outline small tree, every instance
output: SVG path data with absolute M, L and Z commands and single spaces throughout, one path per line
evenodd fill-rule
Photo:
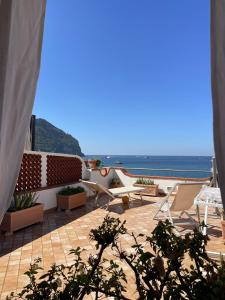
M 125 227 L 125 222 L 121 223 L 119 219 L 113 218 L 108 215 L 100 226 L 90 231 L 90 239 L 96 242 L 96 248 L 98 251 L 95 256 L 90 256 L 87 262 L 81 258 L 82 251 L 80 247 L 71 250 L 69 254 L 74 255 L 74 263 L 70 266 L 58 265 L 53 265 L 48 272 L 37 280 L 38 271 L 40 270 L 39 264 L 41 260 L 37 259 L 35 262 L 25 274 L 29 277 L 29 284 L 25 286 L 21 293 L 14 295 L 13 293 L 6 299 L 31 299 L 35 300 L 44 299 L 50 299 L 54 300 L 63 299 L 76 299 L 80 300 L 90 293 L 95 293 L 95 299 L 112 296 L 115 299 L 126 299 L 127 279 L 124 271 L 115 261 L 105 259 L 103 255 L 107 248 L 111 247 L 114 255 L 129 266 L 135 275 L 137 295 L 137 299 L 197 299 L 225 299 L 225 265 L 223 259 L 219 264 L 209 258 L 204 247 L 207 245 L 208 237 L 203 235 L 196 229 L 191 233 L 187 234 L 183 237 L 177 235 L 173 227 L 169 221 L 159 222 L 150 236 L 138 235 L 130 234 L 133 240 L 133 252 L 129 253 L 120 247 L 119 235 L 129 234 Z M 189 266 L 185 262 L 185 258 L 190 262 Z M 152 249 L 150 252 L 146 248 Z

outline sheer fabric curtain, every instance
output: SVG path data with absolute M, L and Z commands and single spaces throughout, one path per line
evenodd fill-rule
M 4 215 L 10 204 L 19 171 L 24 148 L 25 140 L 30 121 L 35 94 L 36 86 L 39 72 L 45 12 L 46 0 L 0 0 L 0 223 Z
M 218 172 L 219 180 L 219 184 L 221 191 L 224 209 L 225 207 L 225 0 L 211 0 L 211 74 L 212 90 L 213 112 L 213 119 L 214 141 L 215 153 Z

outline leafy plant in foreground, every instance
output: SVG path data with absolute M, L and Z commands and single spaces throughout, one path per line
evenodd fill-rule
M 40 258 L 34 262 L 26 273 L 30 281 L 18 295 L 11 294 L 7 299 L 50 299 L 54 300 L 63 299 L 76 299 L 80 300 L 90 293 L 95 293 L 95 299 L 102 299 L 102 297 L 114 297 L 114 299 L 127 299 L 126 292 L 129 283 L 123 270 L 114 260 L 106 260 L 103 255 L 106 249 L 110 248 L 116 258 L 126 263 L 128 267 L 132 270 L 135 277 L 136 291 L 137 299 L 157 299 L 194 299 L 198 300 L 205 299 L 209 300 L 218 299 L 225 299 L 225 264 L 223 260 L 219 263 L 217 263 L 208 257 L 205 247 L 209 238 L 196 229 L 191 233 L 186 234 L 184 237 L 178 236 L 173 227 L 169 221 L 162 222 L 160 221 L 149 237 L 142 234 L 136 236 L 132 233 L 128 233 L 125 227 L 125 222 L 121 223 L 119 219 L 113 218 L 107 215 L 102 224 L 97 228 L 90 231 L 90 239 L 96 242 L 95 246 L 98 252 L 95 256 L 90 255 L 88 261 L 84 261 L 81 256 L 83 250 L 79 247 L 70 251 L 74 258 L 74 263 L 70 266 L 58 265 L 60 266 L 53 265 L 48 272 L 37 280 Z M 127 234 L 133 239 L 132 251 L 128 251 L 121 247 L 120 236 Z

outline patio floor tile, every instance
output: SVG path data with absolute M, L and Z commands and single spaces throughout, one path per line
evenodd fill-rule
M 63 212 L 54 212 L 45 215 L 43 224 L 37 224 L 17 232 L 12 236 L 0 236 L 0 299 L 5 299 L 8 294 L 12 291 L 19 290 L 28 282 L 24 272 L 28 270 L 30 262 L 39 257 L 43 258 L 42 264 L 45 272 L 54 263 L 61 263 L 69 265 L 73 262 L 73 256 L 68 254 L 69 250 L 78 246 L 85 248 L 87 250 L 82 255 L 85 259 L 91 254 L 96 253 L 95 243 L 89 239 L 89 233 L 92 228 L 96 228 L 102 221 L 107 212 L 103 209 L 94 207 L 94 203 L 93 199 L 89 199 L 86 206 L 75 209 L 69 213 Z M 129 207 L 122 205 L 121 199 L 117 199 L 111 202 L 109 209 L 111 215 L 115 217 L 119 217 L 121 221 L 126 220 L 126 226 L 130 232 L 139 233 L 150 234 L 158 222 L 152 219 L 162 198 L 156 197 L 144 197 L 143 203 L 138 199 L 131 202 Z M 225 246 L 221 236 L 220 218 L 214 216 L 209 218 L 209 225 L 208 232 L 210 239 L 208 246 L 208 250 L 218 252 L 225 252 Z M 123 267 L 128 277 L 129 287 L 126 295 L 131 299 L 136 299 L 134 277 L 132 273 L 126 265 L 122 264 L 118 261 Z M 127 251 L 131 251 L 132 238 L 128 235 L 124 235 L 121 239 L 121 244 Z M 180 224 L 177 228 L 182 234 L 190 230 L 190 226 Z M 112 254 L 111 249 L 107 249 L 105 253 L 105 258 L 117 260 Z M 106 197 L 102 197 L 102 204 L 107 201 Z M 90 294 L 86 299 L 94 299 Z

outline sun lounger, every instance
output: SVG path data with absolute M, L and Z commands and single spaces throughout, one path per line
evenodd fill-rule
M 180 212 L 179 217 L 180 217 L 184 214 L 186 214 L 190 219 L 194 220 L 187 211 L 189 209 L 193 206 L 195 197 L 196 197 L 205 183 L 201 182 L 196 182 L 198 183 L 179 183 L 174 186 L 162 202 L 159 209 L 155 215 L 154 218 L 155 220 L 159 212 L 163 212 L 173 225 L 173 222 L 172 213 Z M 174 192 L 176 192 L 173 200 L 172 203 L 168 203 L 171 196 Z
M 144 188 L 131 186 L 122 187 L 116 188 L 108 189 L 100 184 L 98 183 L 82 180 L 79 181 L 88 187 L 88 188 L 94 192 L 95 192 L 95 204 L 98 205 L 98 203 L 99 197 L 101 193 L 106 193 L 110 198 L 107 204 L 107 210 L 110 202 L 110 201 L 121 195 L 128 194 L 128 195 L 131 200 L 130 193 L 133 193 L 138 192 L 144 190 Z M 141 200 L 142 202 L 142 197 L 140 194 Z

